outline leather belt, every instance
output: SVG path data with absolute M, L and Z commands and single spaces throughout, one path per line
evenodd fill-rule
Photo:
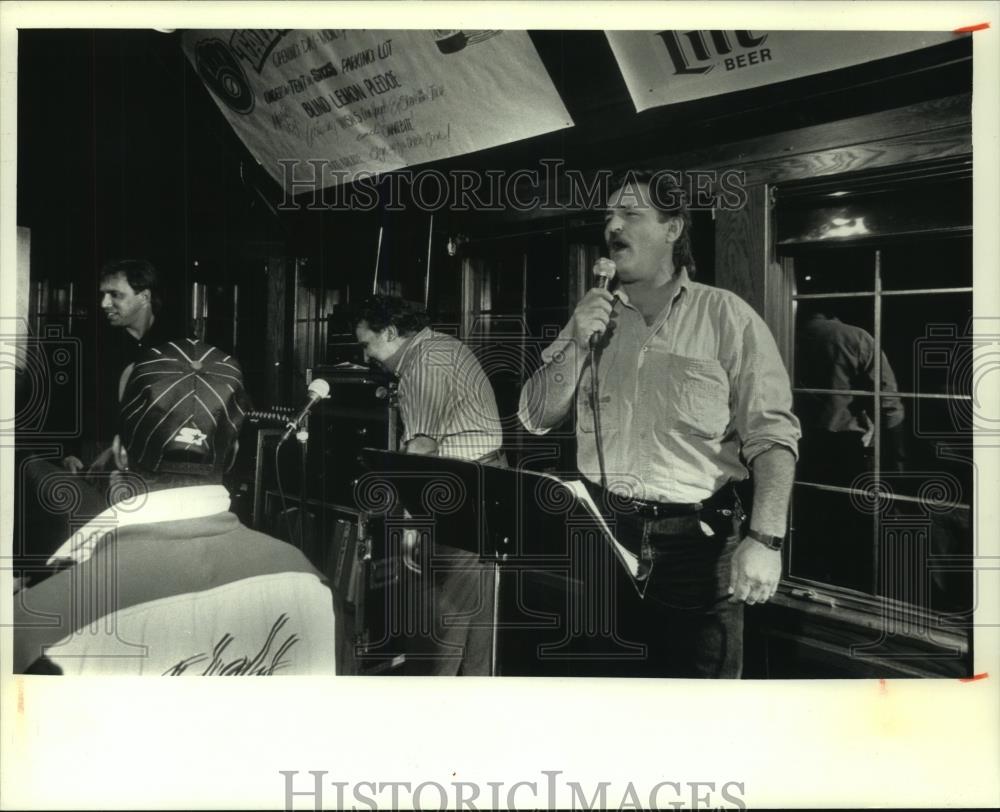
M 705 512 L 714 512 L 722 516 L 729 517 L 738 512 L 741 518 L 745 518 L 734 488 L 732 484 L 728 484 L 704 501 L 691 503 L 668 503 L 630 498 L 611 492 L 606 491 L 598 486 L 585 480 L 589 489 L 598 496 L 610 510 L 617 513 L 637 515 L 642 518 L 655 519 L 677 517 L 699 514 Z

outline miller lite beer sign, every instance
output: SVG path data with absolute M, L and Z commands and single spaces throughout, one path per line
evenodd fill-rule
M 912 31 L 831 31 L 664 30 L 660 31 L 606 31 L 607 36 L 631 95 L 637 111 L 816 74 L 936 45 L 967 34 Z

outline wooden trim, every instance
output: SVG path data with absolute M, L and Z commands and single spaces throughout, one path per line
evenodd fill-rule
M 715 282 L 717 286 L 735 292 L 755 309 L 761 316 L 766 318 L 765 287 L 769 256 L 768 239 L 768 189 L 764 184 L 747 189 L 746 205 L 737 210 L 717 210 L 715 224 Z
M 905 140 L 924 133 L 929 134 L 963 129 L 968 133 L 971 152 L 971 94 L 962 94 L 919 104 L 744 140 L 672 156 L 659 156 L 661 165 L 682 169 L 691 168 L 720 168 L 730 166 L 779 162 L 823 152 L 854 147 L 872 142 Z M 834 172 L 850 171 L 850 167 L 837 167 Z
M 712 170 L 733 169 L 745 172 L 745 186 L 783 182 L 942 158 L 966 156 L 972 153 L 971 130 L 971 94 L 965 93 L 904 107 L 717 145 L 699 150 L 637 158 L 634 162 L 676 170 Z M 538 208 L 528 212 L 506 212 L 495 222 L 522 223 L 563 215 L 580 215 L 583 211 L 566 206 L 559 208 Z M 549 200 L 544 187 L 526 183 L 519 191 L 526 200 L 535 194 L 537 200 Z M 627 167 L 617 164 L 606 168 L 621 169 Z
M 739 165 L 746 173 L 746 184 L 768 182 L 773 183 L 812 178 L 950 157 L 966 156 L 972 153 L 971 127 L 964 124 L 953 127 L 852 144 L 834 148 Z

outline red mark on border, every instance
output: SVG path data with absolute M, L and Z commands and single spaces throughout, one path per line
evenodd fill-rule
M 879 681 L 880 693 L 883 695 L 887 693 L 887 684 L 885 678 L 880 678 Z
M 964 683 L 971 682 L 988 678 L 989 675 L 988 672 L 984 672 L 965 678 L 960 678 L 959 681 Z
M 991 25 L 987 22 L 977 24 L 958 28 L 953 31 L 955 34 L 975 32 L 976 31 L 988 29 Z

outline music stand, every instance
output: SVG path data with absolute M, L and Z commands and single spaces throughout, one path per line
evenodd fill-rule
M 362 510 L 371 513 L 387 513 L 400 503 L 414 517 L 435 517 L 435 541 L 479 555 L 480 562 L 493 564 L 493 618 L 491 638 L 491 676 L 498 673 L 498 620 L 500 613 L 501 567 L 515 563 L 541 568 L 554 565 L 564 567 L 571 553 L 567 539 L 566 518 L 578 509 L 598 518 L 592 507 L 584 505 L 564 481 L 550 475 L 462 460 L 365 448 L 361 453 L 361 462 L 371 472 L 355 481 L 355 499 Z M 606 525 L 603 532 L 610 538 Z

